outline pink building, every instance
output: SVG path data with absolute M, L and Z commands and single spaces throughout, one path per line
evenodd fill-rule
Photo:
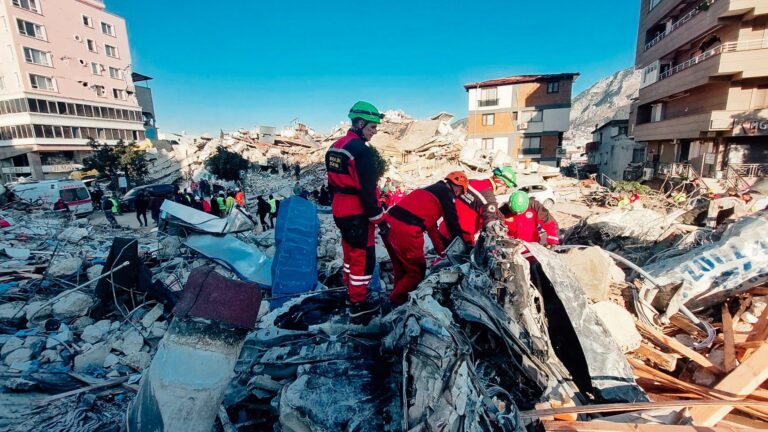
M 31 176 L 37 179 L 54 179 L 68 176 L 89 153 L 88 138 L 108 143 L 141 141 L 145 138 L 144 122 L 132 78 L 131 59 L 125 20 L 106 11 L 101 0 L 0 0 L 0 122 L 0 166 L 3 182 L 12 181 L 19 176 Z

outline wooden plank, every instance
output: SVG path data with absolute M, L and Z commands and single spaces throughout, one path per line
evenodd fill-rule
M 724 369 L 726 373 L 729 373 L 735 369 L 736 365 L 736 359 L 735 344 L 733 331 L 733 322 L 732 317 L 728 308 L 727 302 L 722 304 L 721 313 L 723 326 L 722 326 L 724 341 Z
M 701 329 L 691 322 L 686 318 L 678 314 L 674 314 L 670 319 L 670 323 L 692 336 L 706 336 L 706 333 Z
M 733 329 L 735 333 L 735 328 L 740 321 L 742 315 L 752 303 L 752 296 L 748 296 L 742 300 L 739 308 L 733 316 Z
M 759 429 L 768 430 L 768 423 L 739 415 L 731 413 L 718 423 L 718 426 L 725 426 L 747 428 L 755 428 Z
M 524 418 L 536 418 L 567 414 L 587 414 L 640 411 L 653 409 L 666 408 L 703 407 L 730 406 L 728 407 L 743 406 L 768 407 L 768 401 L 743 400 L 739 401 L 728 401 L 720 399 L 705 399 L 703 400 L 681 400 L 653 402 L 619 403 L 575 406 L 550 408 L 540 409 L 520 412 L 520 416 Z
M 593 431 L 636 432 L 737 432 L 747 432 L 758 431 L 759 429 L 724 427 L 701 428 L 696 426 L 674 425 L 642 424 L 602 422 L 596 421 L 590 422 L 568 421 L 543 421 L 545 431 L 576 431 L 589 432 Z
M 764 344 L 751 356 L 718 383 L 713 390 L 728 395 L 727 398 L 732 399 L 742 399 L 749 396 L 753 392 L 768 378 L 768 344 Z M 690 411 L 691 416 L 694 420 L 694 424 L 705 426 L 713 426 L 725 417 L 731 411 L 732 407 L 719 407 L 714 409 L 710 408 L 694 407 Z
M 640 330 L 655 339 L 664 346 L 690 359 L 701 366 L 707 368 L 716 373 L 722 373 L 722 370 L 717 366 L 712 363 L 706 357 L 681 343 L 675 339 L 665 335 L 656 329 L 637 321 L 636 325 Z
M 661 352 L 643 341 L 638 349 L 633 352 L 637 354 L 657 365 L 663 369 L 671 372 L 675 370 L 676 366 L 677 358 L 673 355 Z
M 765 341 L 768 336 L 768 307 L 766 307 L 761 314 L 750 335 L 747 339 L 747 341 Z

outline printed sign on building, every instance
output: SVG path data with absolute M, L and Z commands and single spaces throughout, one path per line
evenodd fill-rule
M 734 136 L 749 136 L 768 135 L 768 119 L 750 119 L 740 122 L 736 122 L 733 133 Z

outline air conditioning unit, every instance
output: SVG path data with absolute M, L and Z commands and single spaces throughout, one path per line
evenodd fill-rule
M 653 179 L 654 173 L 654 169 L 652 168 L 644 168 L 643 171 L 642 181 L 649 181 Z
M 518 123 L 517 128 L 519 130 L 524 130 L 528 129 L 528 123 Z
M 83 42 L 83 38 L 80 35 L 76 34 L 74 36 L 74 40 L 78 42 Z

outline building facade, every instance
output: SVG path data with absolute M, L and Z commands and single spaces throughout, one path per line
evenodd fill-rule
M 144 118 L 136 97 L 132 76 L 129 45 L 125 20 L 106 11 L 101 0 L 0 0 L 0 77 L 0 166 L 4 183 L 20 176 L 30 176 L 36 179 L 54 179 L 68 176 L 89 153 L 90 148 L 87 144 L 91 138 L 112 145 L 121 139 L 128 143 L 145 139 Z
M 730 178 L 731 171 L 750 177 L 764 175 L 768 152 L 768 0 L 642 0 L 635 65 L 644 72 L 638 99 L 632 106 L 631 132 L 636 142 L 647 143 L 647 162 L 660 174 L 682 172 L 684 177 L 697 176 L 716 178 Z
M 593 141 L 586 145 L 586 151 L 588 160 L 586 169 L 590 172 L 601 174 L 614 181 L 629 180 L 624 174 L 632 164 L 640 164 L 645 161 L 645 144 L 637 143 L 628 136 L 629 123 L 628 119 L 611 120 L 593 131 Z M 602 181 L 602 176 L 597 177 Z
M 559 166 L 559 160 L 565 156 L 562 147 L 563 133 L 569 129 L 572 88 L 573 82 L 579 76 L 578 72 L 550 75 L 523 75 L 467 84 L 464 87 L 468 94 L 468 141 L 485 150 L 505 153 L 521 162 L 530 161 L 551 166 Z

